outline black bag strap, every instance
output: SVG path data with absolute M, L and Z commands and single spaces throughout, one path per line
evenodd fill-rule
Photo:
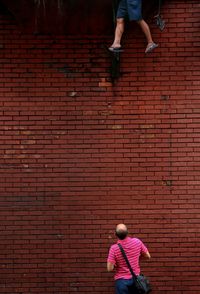
M 124 250 L 121 244 L 120 243 L 116 244 L 118 245 L 122 254 L 124 258 L 131 273 L 134 279 L 137 279 L 137 277 L 135 273 L 133 271 L 128 259 Z

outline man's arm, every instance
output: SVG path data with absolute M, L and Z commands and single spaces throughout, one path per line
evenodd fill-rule
M 107 271 L 109 272 L 113 271 L 114 267 L 114 264 L 110 263 L 112 262 L 107 262 Z

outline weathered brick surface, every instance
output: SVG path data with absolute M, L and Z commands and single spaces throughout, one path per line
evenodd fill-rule
M 113 36 L 42 36 L 24 35 L 10 16 L 1 14 L 0 37 L 0 136 L 0 225 L 1 229 L 0 254 L 1 278 L 0 293 L 22 294 L 37 293 L 83 293 L 113 293 L 113 275 L 106 273 L 105 264 L 109 245 L 116 240 L 113 231 L 117 222 L 126 222 L 131 233 L 142 239 L 148 246 L 153 259 L 149 262 L 142 262 L 142 269 L 151 279 L 154 286 L 154 293 L 198 294 L 200 286 L 199 271 L 200 177 L 200 62 L 199 1 L 172 1 L 166 1 L 162 12 L 167 26 L 162 33 L 151 23 L 152 33 L 159 46 L 152 55 L 144 56 L 145 40 L 138 27 L 134 25 L 127 30 L 124 39 L 125 52 L 121 56 L 121 78 L 113 86 L 110 79 L 110 58 L 102 46 L 109 43 Z

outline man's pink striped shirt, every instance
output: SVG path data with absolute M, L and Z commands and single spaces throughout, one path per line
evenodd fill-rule
M 117 243 L 120 243 L 124 249 L 132 268 L 135 274 L 138 275 L 140 274 L 139 258 L 142 253 L 146 253 L 148 251 L 147 247 L 143 244 L 141 240 L 134 238 L 127 237 L 123 240 L 120 240 L 115 244 L 111 246 L 109 252 L 108 256 L 107 261 L 115 265 L 116 272 L 114 278 L 115 280 L 123 278 L 124 279 L 130 279 L 133 277 L 132 276 L 123 257 L 119 247 Z

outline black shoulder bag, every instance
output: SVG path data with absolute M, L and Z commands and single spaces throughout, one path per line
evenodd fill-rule
M 119 242 L 118 245 L 124 258 L 131 273 L 133 277 L 134 282 L 135 282 L 132 289 L 130 288 L 131 293 L 135 293 L 136 289 L 138 294 L 147 294 L 151 292 L 152 291 L 150 283 L 148 279 L 148 278 L 141 274 L 137 276 L 133 271 L 130 264 L 125 252 L 121 244 Z

